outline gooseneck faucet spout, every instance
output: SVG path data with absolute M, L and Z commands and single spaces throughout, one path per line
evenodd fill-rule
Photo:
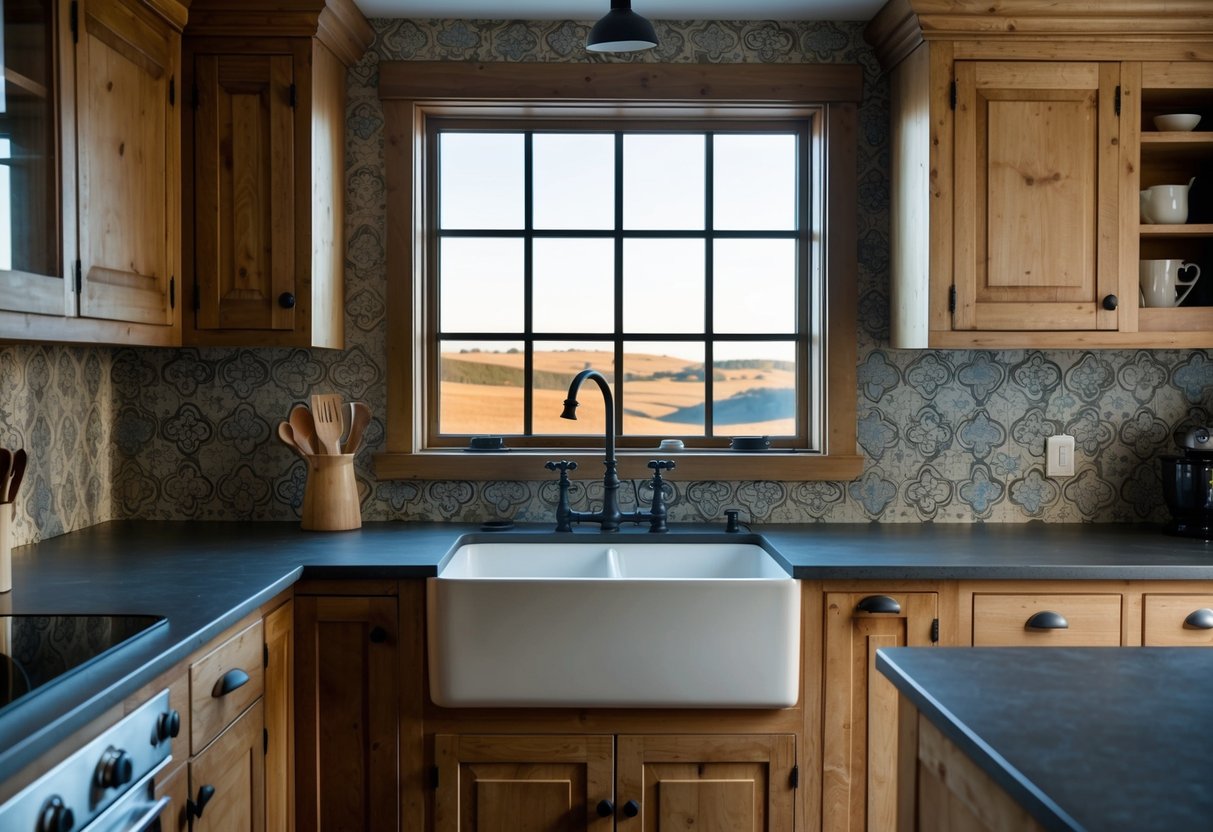
M 569 511 L 569 520 L 599 523 L 602 531 L 617 531 L 623 518 L 620 508 L 618 494 L 620 482 L 618 477 L 615 441 L 615 415 L 613 398 L 607 378 L 597 370 L 587 368 L 576 375 L 570 385 L 561 418 L 576 420 L 577 394 L 584 380 L 591 379 L 598 384 L 604 399 L 605 411 L 604 444 L 605 448 L 604 467 L 604 494 L 602 510 L 598 512 L 585 512 Z

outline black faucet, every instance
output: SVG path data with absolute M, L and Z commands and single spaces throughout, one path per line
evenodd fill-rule
M 586 369 L 577 374 L 571 382 L 561 418 L 576 420 L 577 394 L 583 382 L 590 378 L 596 382 L 604 397 L 605 409 L 604 446 L 604 494 L 602 510 L 598 512 L 573 511 L 570 507 L 568 497 L 569 486 L 568 471 L 577 468 L 575 463 L 564 461 L 546 463 L 548 470 L 560 470 L 559 492 L 556 532 L 571 531 L 571 522 L 597 522 L 603 532 L 618 531 L 622 522 L 650 522 L 650 533 L 668 532 L 667 519 L 668 513 L 664 496 L 664 483 L 660 471 L 674 469 L 675 463 L 668 460 L 654 460 L 648 464 L 655 471 L 652 479 L 653 495 L 650 511 L 621 512 L 618 495 L 620 483 L 618 475 L 615 448 L 615 414 L 612 394 L 607 380 L 603 374 L 593 369 Z

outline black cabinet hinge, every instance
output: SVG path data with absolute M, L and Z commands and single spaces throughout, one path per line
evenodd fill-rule
M 175 107 L 175 76 L 170 76 L 168 88 L 168 95 L 170 107 Z
M 956 82 L 954 78 L 950 83 L 949 98 L 950 109 L 955 111 L 957 107 L 958 94 Z
M 932 620 L 930 631 L 930 641 L 933 643 L 938 643 L 939 639 L 939 629 L 940 625 L 938 617 Z
M 296 86 L 293 82 L 289 88 L 289 103 L 292 108 L 296 107 L 297 101 L 297 90 Z
M 78 258 L 75 262 L 74 272 L 75 284 L 75 289 L 78 294 L 82 291 L 82 262 Z
M 439 769 L 436 765 L 431 767 L 430 776 L 430 787 L 435 790 L 437 790 L 439 785 Z
M 73 39 L 73 43 L 78 43 L 79 39 L 78 3 L 75 0 L 70 4 L 69 19 L 69 24 Z
M 170 309 L 175 309 L 175 276 L 170 276 L 169 293 Z
M 790 787 L 794 789 L 798 788 L 799 784 L 799 765 L 794 765 L 790 773 L 789 780 Z
M 193 304 L 194 311 L 200 310 L 201 306 L 200 286 L 196 280 L 194 283 Z
M 1116 115 L 1120 115 L 1121 111 L 1121 85 L 1116 85 L 1114 93 L 1114 111 Z
M 268 754 L 269 741 L 269 737 L 268 728 L 263 728 L 263 754 Z
M 955 312 L 957 304 L 957 291 L 955 285 L 949 286 L 948 301 L 948 310 L 951 314 Z
M 263 667 L 268 669 L 270 661 L 270 652 L 267 644 L 263 644 Z

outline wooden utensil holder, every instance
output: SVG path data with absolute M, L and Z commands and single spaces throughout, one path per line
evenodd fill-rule
M 358 489 L 353 466 L 354 454 L 316 454 L 308 457 L 308 476 L 302 510 L 302 529 L 307 530 L 337 531 L 361 528 L 361 516 Z
M 14 502 L 0 503 L 0 593 L 5 593 L 12 590 L 11 558 L 11 529 L 14 512 Z

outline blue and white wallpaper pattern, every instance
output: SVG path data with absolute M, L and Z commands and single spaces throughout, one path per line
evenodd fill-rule
M 673 520 L 718 519 L 725 507 L 742 507 L 757 523 L 826 522 L 1128 521 L 1164 519 L 1156 454 L 1173 449 L 1175 432 L 1213 421 L 1213 357 L 1206 351 L 895 351 L 888 348 L 889 190 L 887 81 L 862 37 L 863 23 L 801 22 L 656 22 L 661 47 L 624 60 L 692 63 L 849 62 L 865 68 L 856 190 L 859 198 L 859 444 L 869 462 L 856 482 L 674 482 Z M 588 23 L 560 21 L 375 20 L 375 44 L 348 75 L 346 308 L 348 345 L 344 351 L 260 349 L 111 350 L 31 346 L 0 347 L 0 437 L 32 447 L 45 485 L 29 488 L 18 509 L 18 538 L 32 540 L 112 517 L 285 520 L 297 517 L 305 480 L 305 467 L 276 440 L 274 423 L 316 389 L 367 401 L 378 417 L 385 411 L 386 329 L 384 126 L 376 88 L 380 60 L 590 61 L 583 47 Z M 383 443 L 382 423 L 375 419 L 357 466 L 365 520 L 476 520 L 495 516 L 543 522 L 552 518 L 555 495 L 551 482 L 375 481 L 370 457 Z M 1044 477 L 1044 438 L 1062 430 L 1077 437 L 1078 465 L 1075 477 L 1057 480 Z M 579 500 L 594 499 L 601 487 L 588 481 Z M 79 473 L 50 476 L 63 461 Z

